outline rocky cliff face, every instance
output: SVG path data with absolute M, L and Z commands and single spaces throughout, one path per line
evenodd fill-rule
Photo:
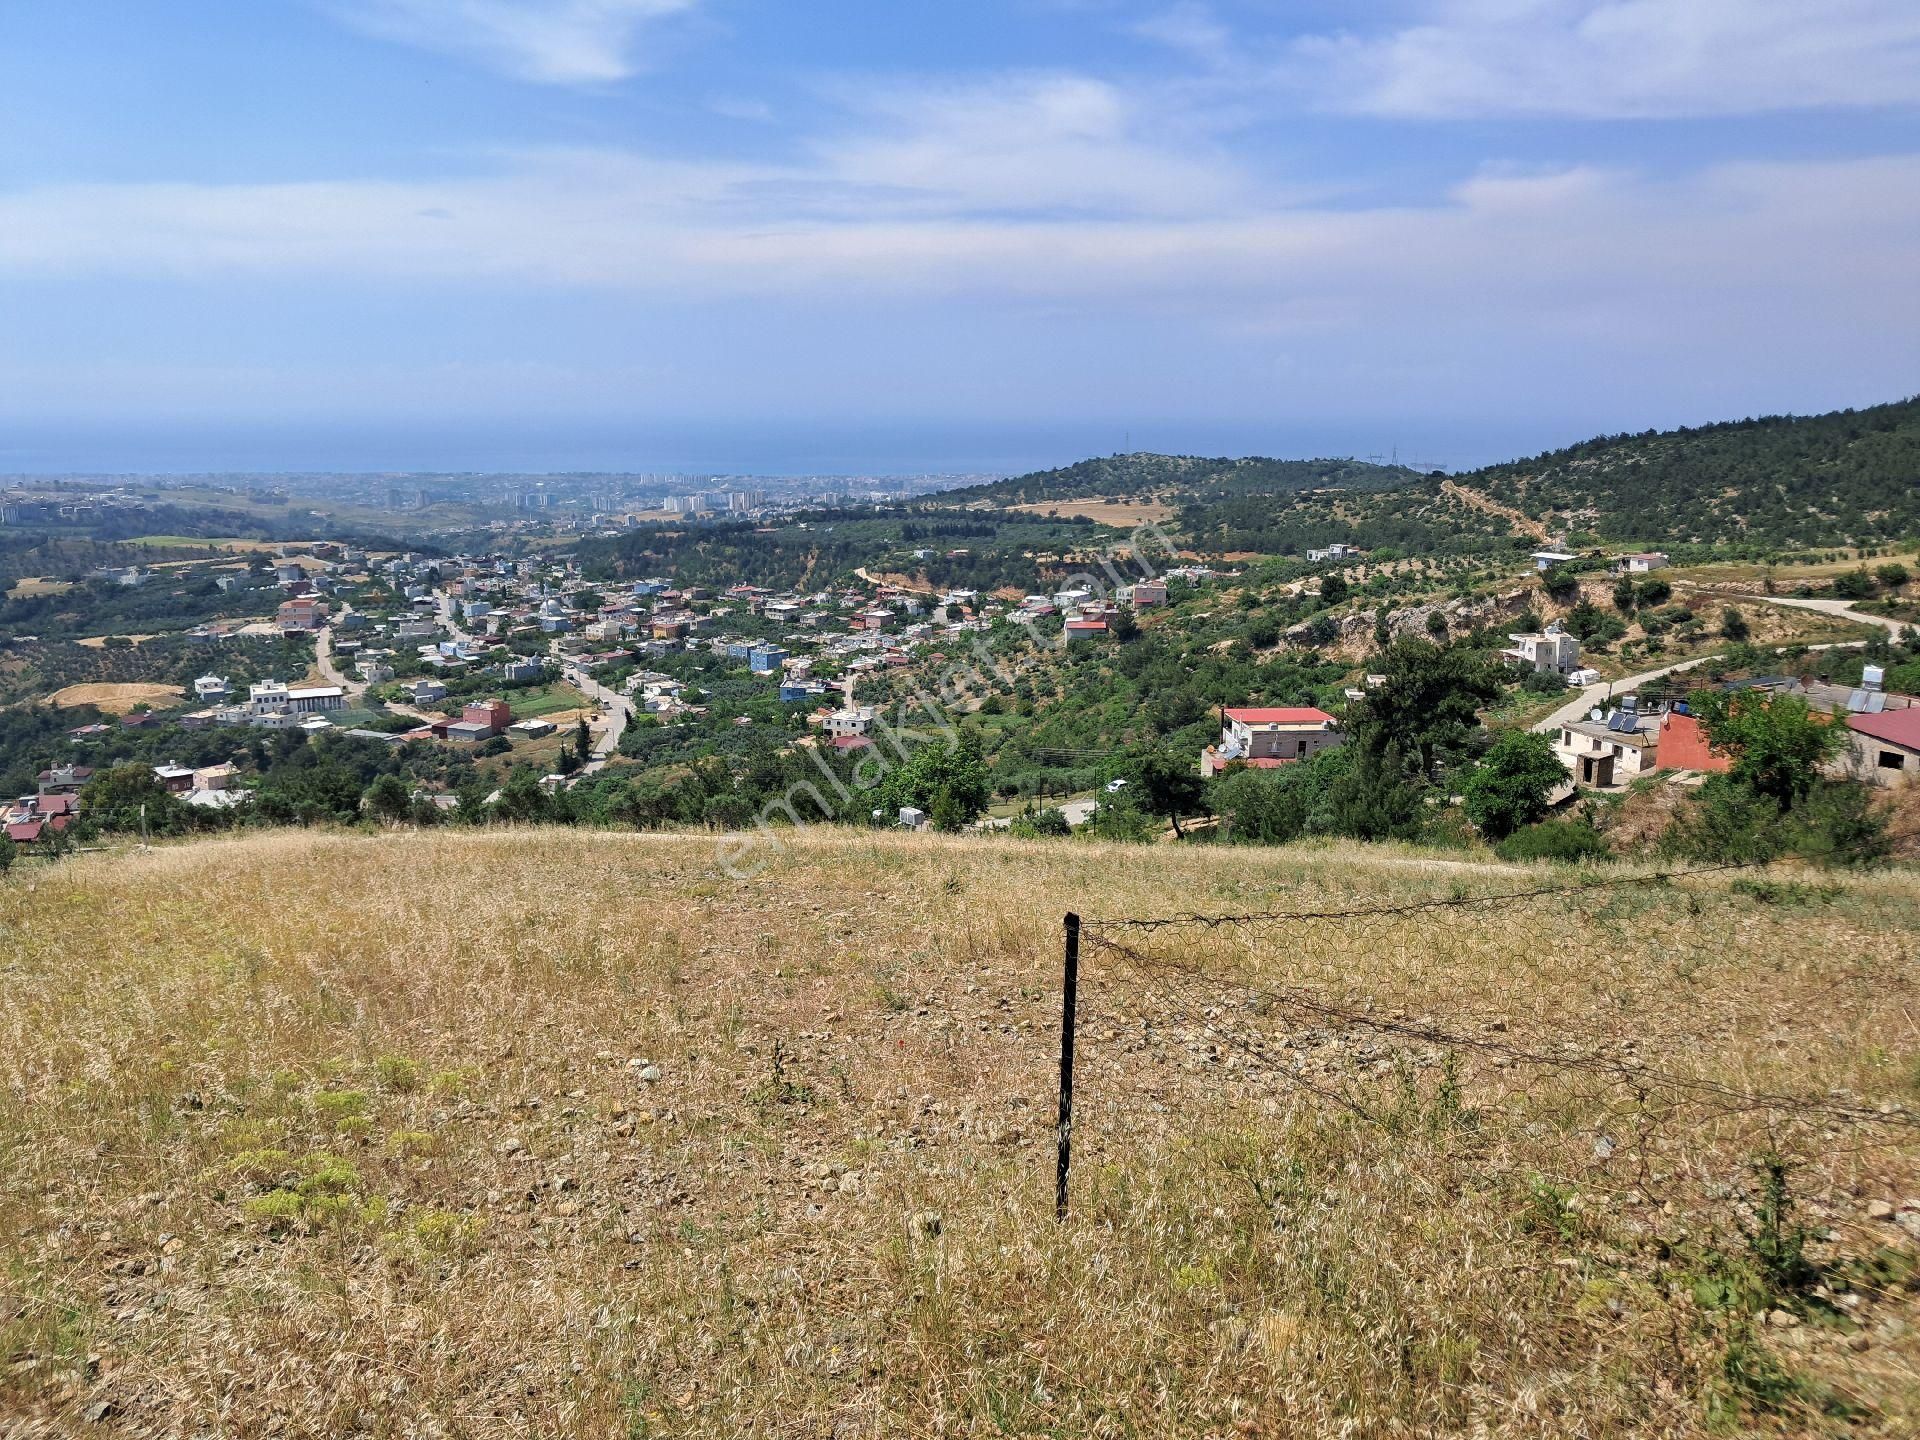
M 1408 636 L 1430 637 L 1430 617 L 1437 612 L 1445 618 L 1449 633 L 1458 634 L 1518 618 L 1531 607 L 1544 613 L 1545 596 L 1535 587 L 1525 586 L 1480 599 L 1418 604 L 1390 610 L 1385 620 L 1392 639 Z M 1346 614 L 1335 621 L 1338 633 L 1326 649 L 1358 660 L 1375 647 L 1376 615 L 1366 612 Z M 1308 647 L 1310 621 L 1290 628 L 1283 637 L 1291 645 Z

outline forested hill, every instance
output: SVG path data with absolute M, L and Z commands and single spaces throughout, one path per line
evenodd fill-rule
M 1591 534 L 1608 541 L 1671 542 L 1747 541 L 1783 545 L 1830 544 L 1908 538 L 1920 533 L 1920 398 L 1810 417 L 1772 416 L 1671 431 L 1601 437 L 1564 449 L 1458 476 L 1458 482 L 1543 521 L 1556 531 Z
M 1397 488 L 1420 478 L 1404 467 L 1380 466 L 1349 459 L 1277 460 L 1258 457 L 1235 459 L 1133 453 L 1085 460 L 1072 465 L 942 494 L 938 499 L 958 503 L 983 499 L 1006 505 L 1089 498 L 1157 500 L 1173 504 L 1260 494 L 1288 494 L 1328 488 L 1374 491 Z

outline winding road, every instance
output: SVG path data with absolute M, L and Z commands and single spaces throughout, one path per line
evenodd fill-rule
M 1538 733 L 1548 733 L 1573 720 L 1579 719 L 1596 705 L 1604 705 L 1614 694 L 1627 694 L 1656 679 L 1674 673 L 1686 671 L 1714 659 L 1717 652 L 1710 653 L 1617 680 L 1599 682 L 1580 691 L 1578 696 L 1529 728 Z M 1911 628 L 1902 622 L 1857 611 L 1852 602 L 1834 599 L 1807 599 L 1746 594 L 1688 585 L 1684 580 L 1679 586 L 1707 593 L 1812 611 L 1856 623 L 1884 628 L 1896 636 Z M 1865 641 L 1844 641 L 1807 646 L 1810 651 L 1857 648 Z

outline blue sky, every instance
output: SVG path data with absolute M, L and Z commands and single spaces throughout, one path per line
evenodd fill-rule
M 1381 4 L 1088 0 L 850 3 L 846 0 L 0 0 L 0 468 L 1010 468 L 1118 448 L 1414 455 L 1467 464 L 1607 430 L 1894 399 L 1920 387 L 1920 8 L 1904 0 L 1394 0 Z

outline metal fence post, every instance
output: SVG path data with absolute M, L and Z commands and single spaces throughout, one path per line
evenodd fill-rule
M 1064 918 L 1065 931 L 1057 1139 L 1056 1218 L 1064 1222 L 1068 1209 L 1068 1185 L 1071 1156 L 1074 1054 L 1080 933 L 1080 916 L 1069 912 Z

